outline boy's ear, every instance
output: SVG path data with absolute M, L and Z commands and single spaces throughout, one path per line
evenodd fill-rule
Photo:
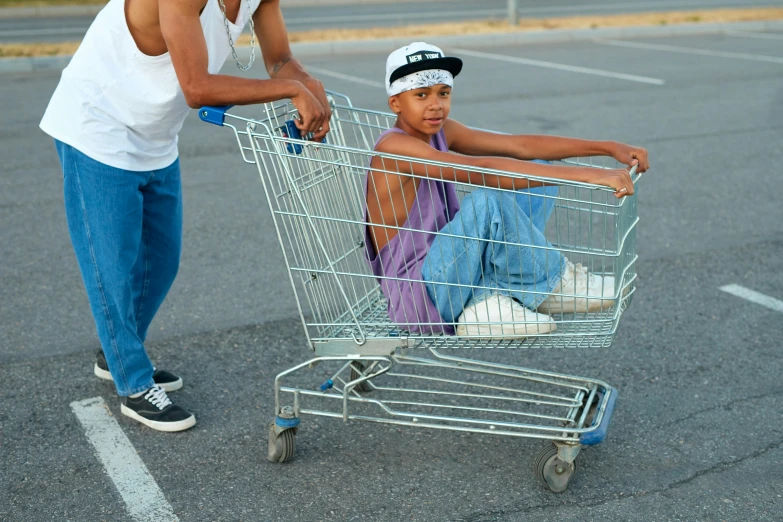
M 395 95 L 388 98 L 388 104 L 391 110 L 396 114 L 400 114 L 401 110 L 399 103 L 398 97 L 399 96 Z

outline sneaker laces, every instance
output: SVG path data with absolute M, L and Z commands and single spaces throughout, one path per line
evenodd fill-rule
M 560 285 L 563 289 L 574 286 L 577 278 L 577 272 L 586 272 L 586 270 L 581 263 L 574 264 L 567 258 L 564 257 L 565 261 L 565 268 L 561 276 L 561 280 Z
M 589 271 L 582 263 L 574 263 L 565 258 L 566 267 L 561 277 L 560 287 L 561 291 L 565 291 L 571 288 L 574 293 L 581 293 L 577 290 L 579 287 L 580 281 L 584 281 L 585 287 L 584 291 L 588 293 L 591 286 L 595 284 L 597 276 Z
M 164 389 L 156 385 L 149 389 L 147 393 L 143 398 L 161 410 L 168 406 L 172 404 L 172 402 L 168 397 Z
M 583 266 L 581 263 L 577 263 L 574 267 L 574 279 L 577 280 L 577 274 L 583 274 L 585 282 L 589 292 L 589 288 L 597 282 L 597 276 L 593 273 L 588 271 L 587 267 Z

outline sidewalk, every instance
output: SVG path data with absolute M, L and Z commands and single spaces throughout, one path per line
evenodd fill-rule
M 94 16 L 103 8 L 104 4 L 60 5 L 25 7 L 0 7 L 0 19 L 8 19 L 38 17 L 73 17 Z M 372 4 L 393 4 L 417 2 L 422 0 L 281 0 L 281 6 L 288 7 L 330 6 Z M 431 2 L 465 2 L 468 0 L 427 0 Z

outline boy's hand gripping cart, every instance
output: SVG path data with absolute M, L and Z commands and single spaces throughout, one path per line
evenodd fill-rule
M 579 450 L 604 441 L 617 397 L 616 390 L 602 381 L 453 356 L 454 348 L 478 350 L 496 358 L 510 353 L 499 349 L 609 346 L 634 292 L 635 268 L 636 196 L 617 199 L 610 188 L 552 179 L 558 191 L 535 197 L 554 197 L 554 208 L 545 232 L 550 243 L 575 263 L 580 262 L 592 273 L 615 277 L 614 295 L 601 297 L 612 302 L 597 313 L 553 313 L 558 328 L 553 332 L 520 339 L 499 335 L 489 338 L 415 334 L 397 327 L 388 319 L 386 302 L 365 260 L 363 179 L 374 154 L 373 146 L 380 133 L 394 125 L 395 115 L 354 108 L 347 97 L 331 92 L 332 110 L 331 131 L 323 144 L 302 139 L 292 121 L 298 114 L 291 103 L 265 104 L 259 120 L 227 113 L 228 107 L 200 109 L 201 120 L 233 129 L 244 161 L 257 166 L 271 211 L 306 335 L 315 357 L 279 374 L 275 380 L 275 417 L 269 429 L 269 461 L 284 462 L 292 459 L 301 414 L 309 414 L 406 426 L 541 439 L 548 442 L 533 462 L 534 475 L 551 491 L 563 492 L 576 472 Z M 314 385 L 311 369 L 321 362 L 327 373 Z M 571 163 L 605 168 L 592 160 Z M 428 163 L 430 169 L 448 168 L 447 164 Z M 617 166 L 611 158 L 598 158 L 598 162 Z M 460 185 L 457 192 L 468 193 L 473 187 Z M 389 160 L 406 161 L 405 157 L 387 156 Z M 488 169 L 474 169 L 485 174 L 498 174 Z

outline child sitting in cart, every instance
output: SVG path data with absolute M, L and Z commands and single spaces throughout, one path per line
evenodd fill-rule
M 535 135 L 503 135 L 472 129 L 449 118 L 453 81 L 463 67 L 460 58 L 445 57 L 440 48 L 419 41 L 390 53 L 386 65 L 386 86 L 389 106 L 397 115 L 396 126 L 382 133 L 375 145 L 375 151 L 446 164 L 442 168 L 374 156 L 366 180 L 366 255 L 388 301 L 390 320 L 415 334 L 454 333 L 461 336 L 522 337 L 553 332 L 557 325 L 549 314 L 594 312 L 615 304 L 615 278 L 590 273 L 579 264 L 574 265 L 547 241 L 543 232 L 553 208 L 557 187 L 521 178 L 483 174 L 470 170 L 475 167 L 603 185 L 612 188 L 618 198 L 633 194 L 634 186 L 628 171 L 549 165 L 545 160 L 606 155 L 643 172 L 649 168 L 646 150 L 620 143 Z M 468 194 L 460 205 L 454 182 L 485 186 Z

